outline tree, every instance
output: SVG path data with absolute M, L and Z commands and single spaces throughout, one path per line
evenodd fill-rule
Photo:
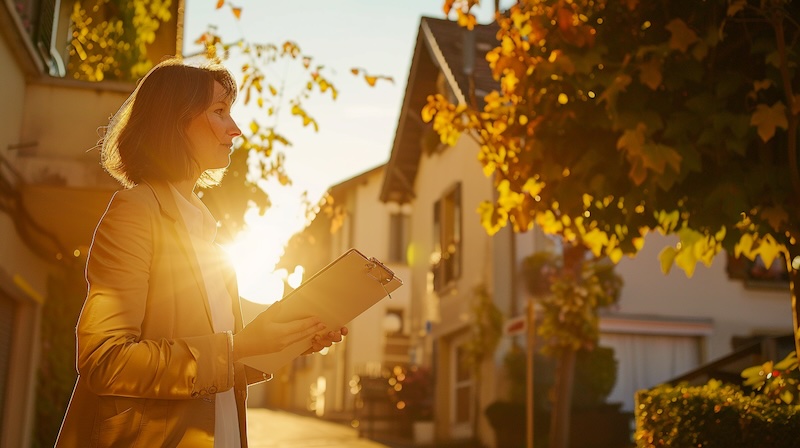
M 524 260 L 523 271 L 529 291 L 536 299 L 542 310 L 536 324 L 536 333 L 541 345 L 543 354 L 555 360 L 554 382 L 548 447 L 568 446 L 570 414 L 573 397 L 576 357 L 579 350 L 590 351 L 595 350 L 599 337 L 599 323 L 598 310 L 616 303 L 623 284 L 622 280 L 614 271 L 614 266 L 607 257 L 599 258 L 589 253 L 584 245 L 565 245 L 559 255 L 549 251 L 535 252 Z M 596 377 L 602 372 L 593 372 Z
M 154 65 L 147 55 L 147 47 L 156 40 L 156 34 L 161 24 L 173 18 L 171 12 L 172 0 L 140 0 L 135 2 L 124 0 L 79 0 L 74 3 L 70 17 L 73 27 L 72 36 L 68 48 L 70 57 L 67 67 L 69 77 L 89 81 L 118 80 L 136 80 L 145 74 Z
M 239 93 L 243 105 L 257 109 L 256 118 L 247 123 L 240 123 L 244 135 L 237 141 L 225 179 L 219 187 L 203 192 L 203 199 L 220 221 L 219 241 L 228 242 L 244 227 L 243 217 L 248 208 L 255 205 L 263 214 L 271 205 L 268 189 L 263 186 L 273 179 L 278 186 L 291 186 L 291 178 L 284 169 L 285 149 L 292 145 L 291 136 L 285 133 L 286 121 L 280 120 L 287 115 L 301 121 L 303 127 L 317 131 L 320 125 L 305 105 L 311 98 L 328 96 L 335 101 L 339 92 L 328 75 L 330 70 L 302 51 L 298 43 L 289 40 L 279 43 L 259 43 L 244 38 L 228 43 L 215 27 L 211 26 L 194 41 L 205 49 L 198 57 L 236 67 L 234 74 L 240 74 Z M 161 23 L 174 19 L 170 11 L 172 0 L 80 0 L 75 3 L 71 16 L 73 31 L 69 49 L 71 58 L 68 66 L 69 76 L 86 81 L 118 80 L 135 82 L 154 65 L 153 56 L 148 54 L 149 45 L 153 43 Z M 362 68 L 350 68 L 351 75 L 363 77 L 364 82 L 373 88 L 379 81 L 394 82 L 391 77 L 373 74 Z M 218 0 L 215 7 L 222 12 L 226 10 L 238 20 L 243 13 L 243 9 L 225 0 Z M 312 213 L 322 204 L 330 204 L 332 199 L 327 197 L 320 201 L 303 195 L 300 199 L 308 212 Z M 286 82 L 290 76 L 293 85 L 302 86 L 292 91 Z
M 730 0 L 657 2 L 590 0 L 521 0 L 504 13 L 497 14 L 498 46 L 486 56 L 500 87 L 485 97 L 486 106 L 479 111 L 473 104 L 450 104 L 442 95 L 431 96 L 421 115 L 451 145 L 464 133 L 480 143 L 478 158 L 497 189 L 497 199 L 480 205 L 482 223 L 490 234 L 509 224 L 521 232 L 536 224 L 544 231 L 587 246 L 596 255 L 605 255 L 616 262 L 624 255 L 634 256 L 641 248 L 647 232 L 656 231 L 677 236 L 678 244 L 663 249 L 659 257 L 665 273 L 675 264 L 691 276 L 698 261 L 708 265 L 721 250 L 770 266 L 775 260 L 785 261 L 789 272 L 796 344 L 800 347 L 800 337 L 796 287 L 800 278 L 800 176 L 797 135 L 800 108 L 797 69 L 800 7 L 789 0 Z M 469 10 L 478 0 L 444 0 L 446 13 L 456 6 L 460 23 L 469 28 L 476 23 Z
M 678 235 L 679 243 L 662 251 L 659 257 L 666 272 L 675 263 L 691 277 L 698 261 L 707 264 L 723 249 L 754 261 L 759 256 L 767 266 L 783 254 L 795 286 L 800 252 L 800 174 L 797 157 L 797 130 L 800 111 L 800 95 L 796 95 L 800 7 L 786 0 L 677 2 L 526 0 L 497 16 L 499 45 L 486 56 L 501 89 L 487 94 L 485 109 L 448 103 L 441 95 L 431 96 L 421 114 L 439 133 L 444 142 L 453 143 L 463 132 L 476 139 L 481 147 L 478 157 L 498 190 L 497 200 L 481 204 L 482 223 L 490 234 L 509 224 L 516 230 L 528 230 L 535 222 L 545 232 L 583 243 L 595 253 L 617 261 L 624 255 L 636 255 L 649 231 Z M 796 295 L 792 287 L 794 316 L 797 329 Z

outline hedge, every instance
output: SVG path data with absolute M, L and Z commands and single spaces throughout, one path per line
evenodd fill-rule
M 635 440 L 638 448 L 667 447 L 728 448 L 732 447 L 743 448 L 769 447 L 774 448 L 796 448 L 800 442 L 800 404 L 786 404 L 778 399 L 772 399 L 762 394 L 746 393 L 738 386 L 711 380 L 705 385 L 700 386 L 676 385 L 662 385 L 652 389 L 638 392 L 636 398 L 636 427 Z

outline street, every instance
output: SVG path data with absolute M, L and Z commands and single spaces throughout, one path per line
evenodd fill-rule
M 344 425 L 282 411 L 263 408 L 248 408 L 248 431 L 249 447 L 254 448 L 286 448 L 309 447 L 344 448 L 387 448 L 387 446 L 364 438 L 359 438 L 357 430 Z

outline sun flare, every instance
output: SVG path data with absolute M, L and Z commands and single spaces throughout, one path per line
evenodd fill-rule
M 285 197 L 272 196 L 273 204 L 262 216 L 256 208 L 249 209 L 244 216 L 245 227 L 230 244 L 225 245 L 224 249 L 231 259 L 237 274 L 240 294 L 242 298 L 255 303 L 266 305 L 274 303 L 283 297 L 285 284 L 295 287 L 302 281 L 304 269 L 298 265 L 291 274 L 285 269 L 275 269 L 284 251 L 285 245 L 293 235 L 303 230 L 306 224 L 305 214 L 301 202 L 287 194 Z

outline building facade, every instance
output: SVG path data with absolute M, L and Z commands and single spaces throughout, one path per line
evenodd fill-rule
M 70 18 L 75 2 L 71 0 L 1 0 L 0 7 L 0 88 L 4 100 L 0 110 L 0 447 L 31 447 L 34 432 L 51 431 L 37 426 L 35 421 L 48 412 L 63 414 L 68 396 L 50 397 L 37 386 L 37 378 L 57 378 L 56 368 L 67 371 L 74 362 L 74 340 L 60 340 L 58 348 L 52 344 L 52 322 L 74 329 L 82 296 L 75 297 L 69 312 L 61 316 L 63 291 L 58 288 L 66 282 L 84 287 L 82 268 L 94 228 L 117 185 L 101 169 L 96 148 L 99 129 L 119 107 L 133 90 L 135 83 L 107 81 L 92 83 L 71 79 L 66 69 L 70 57 L 68 49 L 73 28 Z M 172 20 L 164 23 L 149 50 L 154 54 L 175 54 L 178 32 L 179 2 L 173 2 L 170 8 Z M 52 355 L 62 360 L 71 359 L 66 366 L 54 366 Z M 72 353 L 52 353 L 64 347 Z M 71 383 L 59 386 L 71 390 Z

